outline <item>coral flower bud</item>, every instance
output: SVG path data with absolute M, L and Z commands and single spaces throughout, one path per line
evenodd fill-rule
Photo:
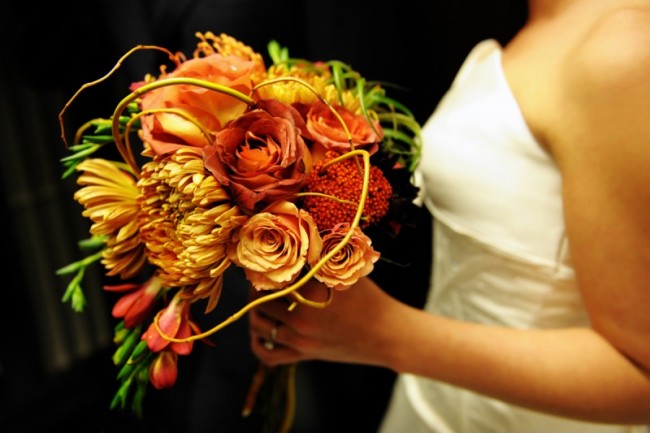
M 152 352 L 159 352 L 165 350 L 170 350 L 179 355 L 187 355 L 191 353 L 193 348 L 193 340 L 187 340 L 195 334 L 200 334 L 201 332 L 198 326 L 191 320 L 190 313 L 190 307 L 191 303 L 181 297 L 179 292 L 161 312 L 148 329 L 142 336 L 142 340 L 146 341 L 147 345 Z M 170 341 L 170 339 L 181 340 L 186 341 Z
M 141 285 L 131 284 L 127 284 L 112 286 L 105 286 L 104 289 L 108 291 L 121 292 L 131 290 L 131 292 L 121 297 L 115 304 L 112 310 L 113 317 L 118 318 L 123 317 L 126 328 L 132 328 L 143 322 L 146 317 L 151 313 L 154 301 L 160 292 L 162 287 L 160 278 L 154 276 Z
M 157 389 L 164 389 L 173 387 L 176 381 L 178 372 L 177 365 L 177 358 L 178 356 L 174 351 L 166 350 L 159 353 L 158 356 L 154 359 L 149 368 L 149 378 L 153 386 Z
M 175 296 L 170 302 L 168 306 L 164 309 L 156 320 L 161 332 L 172 338 L 177 338 L 179 332 L 182 328 L 182 322 L 187 319 L 189 311 L 189 304 L 186 302 L 182 302 L 180 296 Z M 156 323 L 152 323 L 146 332 L 142 335 L 142 339 L 147 342 L 149 349 L 154 352 L 159 352 L 168 347 L 171 342 L 162 336 L 156 327 Z

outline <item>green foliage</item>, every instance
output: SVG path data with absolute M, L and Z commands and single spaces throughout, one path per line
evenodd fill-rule
M 108 144 L 113 145 L 115 141 L 113 134 L 113 120 L 100 118 L 87 122 L 77 133 L 77 139 L 75 144 L 68 147 L 71 154 L 59 160 L 65 168 L 62 178 L 66 179 L 75 172 L 77 166 L 85 159 L 93 155 Z M 131 120 L 133 115 L 138 113 L 139 109 L 136 103 L 132 103 L 127 106 L 127 111 L 129 115 L 121 116 L 119 118 L 118 126 L 120 134 L 125 134 L 127 125 Z M 139 128 L 139 121 L 135 121 L 133 127 Z
M 114 332 L 114 342 L 118 346 L 113 356 L 113 361 L 115 365 L 120 367 L 117 377 L 120 385 L 111 403 L 111 409 L 119 408 L 124 410 L 130 400 L 132 412 L 141 417 L 143 409 L 143 402 L 149 382 L 148 370 L 154 355 L 148 348 L 146 342 L 142 340 L 142 325 L 131 329 L 124 327 L 124 321 L 120 321 L 116 326 Z
M 101 260 L 102 256 L 102 251 L 98 251 L 78 261 L 69 264 L 55 271 L 58 276 L 69 275 L 73 275 L 62 298 L 62 303 L 70 302 L 73 310 L 77 312 L 81 312 L 85 309 L 86 301 L 83 289 L 81 285 L 85 272 L 88 267 Z M 94 236 L 92 238 L 79 242 L 79 245 L 82 250 L 90 250 L 104 247 L 104 237 Z
M 362 111 L 371 125 L 375 114 L 381 126 L 384 134 L 382 149 L 387 152 L 398 156 L 398 162 L 406 167 L 410 172 L 414 172 L 420 162 L 422 140 L 421 135 L 421 129 L 413 114 L 405 105 L 394 99 L 387 96 L 385 87 L 377 82 L 369 82 L 358 72 L 346 63 L 336 60 L 324 62 L 332 76 L 331 81 L 338 93 L 339 104 L 343 105 L 343 92 L 352 91 L 356 92 L 360 102 Z M 274 64 L 284 64 L 288 67 L 296 66 L 317 71 L 326 71 L 320 64 L 301 59 L 291 58 L 288 49 L 282 46 L 276 41 L 271 41 L 268 45 L 269 54 Z

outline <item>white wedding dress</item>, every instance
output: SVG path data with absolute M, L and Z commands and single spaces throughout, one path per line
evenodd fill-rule
M 424 146 L 419 172 L 422 180 L 424 203 L 434 216 L 434 254 L 431 287 L 425 309 L 433 313 L 469 321 L 524 329 L 588 326 L 588 321 L 574 277 L 564 231 L 560 173 L 554 161 L 532 136 L 505 79 L 501 65 L 501 46 L 491 38 L 480 43 L 472 50 L 457 75 L 450 89 L 423 128 Z M 411 375 L 400 375 L 380 432 L 385 433 L 601 433 L 646 432 L 646 427 L 614 426 L 580 422 L 534 412 L 435 381 Z

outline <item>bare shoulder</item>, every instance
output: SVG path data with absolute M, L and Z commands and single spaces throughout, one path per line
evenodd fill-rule
M 557 123 L 551 147 L 562 172 L 566 222 L 571 251 L 582 292 L 595 328 L 605 336 L 620 350 L 650 371 L 650 346 L 646 343 L 650 331 L 650 317 L 646 314 L 650 304 L 650 43 L 650 2 L 638 2 L 633 7 L 617 8 L 595 20 L 572 46 L 563 62 L 557 83 L 560 88 L 559 97 L 554 106 L 563 115 L 555 117 Z
M 570 156 L 572 152 L 584 153 L 585 149 L 597 154 L 612 151 L 612 144 L 618 151 L 624 142 L 629 146 L 642 146 L 650 159 L 650 1 L 646 7 L 621 7 L 599 17 L 570 48 L 561 68 L 557 106 L 566 113 L 565 122 L 560 124 L 560 133 L 569 138 L 566 142 L 557 136 L 554 152 L 561 162 L 564 155 Z M 584 138 L 580 147 L 574 144 L 578 137 Z
M 639 90 L 650 90 L 650 81 L 647 76 L 650 71 L 650 2 L 647 7 L 623 7 L 615 9 L 596 20 L 586 33 L 583 38 L 576 43 L 571 53 L 569 66 L 575 68 L 578 90 L 581 82 L 586 86 L 599 86 L 594 89 L 588 89 L 595 96 L 599 95 L 592 90 L 602 90 L 608 92 L 637 86 Z M 619 95 L 625 98 L 629 95 Z

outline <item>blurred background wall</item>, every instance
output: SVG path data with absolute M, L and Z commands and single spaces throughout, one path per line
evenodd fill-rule
M 180 359 L 178 384 L 173 390 L 148 392 L 143 420 L 108 408 L 117 385 L 111 360 L 113 319 L 109 313 L 114 299 L 102 292 L 103 277 L 99 268 L 84 281 L 89 303 L 85 313 L 76 313 L 60 301 L 69 279 L 56 276 L 55 270 L 81 257 L 76 242 L 87 237 L 88 224 L 72 196 L 75 189 L 74 179 L 63 181 L 60 160 L 66 154 L 57 117 L 67 101 L 82 84 L 103 76 L 121 55 L 137 44 L 155 44 L 190 55 L 196 43 L 195 31 L 225 32 L 264 54 L 271 38 L 288 47 L 293 57 L 345 61 L 368 78 L 400 85 L 390 93 L 411 108 L 420 122 L 425 122 L 471 47 L 486 36 L 506 42 L 525 17 L 524 0 L 500 0 L 481 2 L 470 0 L 327 1 L 305 0 L 108 0 L 48 2 L 40 6 L 28 1 L 9 0 L 0 7 L 3 61 L 0 70 L 0 154 L 4 245 L 0 319 L 3 339 L 0 349 L 0 431 L 4 433 L 39 432 L 61 428 L 73 432 L 259 432 L 259 420 L 239 417 L 244 394 L 256 363 L 249 351 L 245 319 L 214 335 L 216 349 L 197 345 L 191 359 Z M 293 432 L 314 433 L 336 431 L 374 432 L 384 408 L 394 379 L 392 372 L 366 367 L 310 362 L 299 368 L 298 413 Z M 115 78 L 82 94 L 64 117 L 70 135 L 81 122 L 94 117 L 109 117 L 130 84 L 156 68 L 163 59 L 143 54 L 127 60 Z M 406 271 L 378 268 L 376 275 L 394 295 L 417 306 L 422 302 L 428 278 L 429 216 L 423 213 L 417 233 L 407 233 L 402 252 L 413 265 Z M 224 305 L 234 308 L 243 301 L 242 292 L 224 290 Z M 215 313 L 214 319 L 231 314 L 232 310 Z

